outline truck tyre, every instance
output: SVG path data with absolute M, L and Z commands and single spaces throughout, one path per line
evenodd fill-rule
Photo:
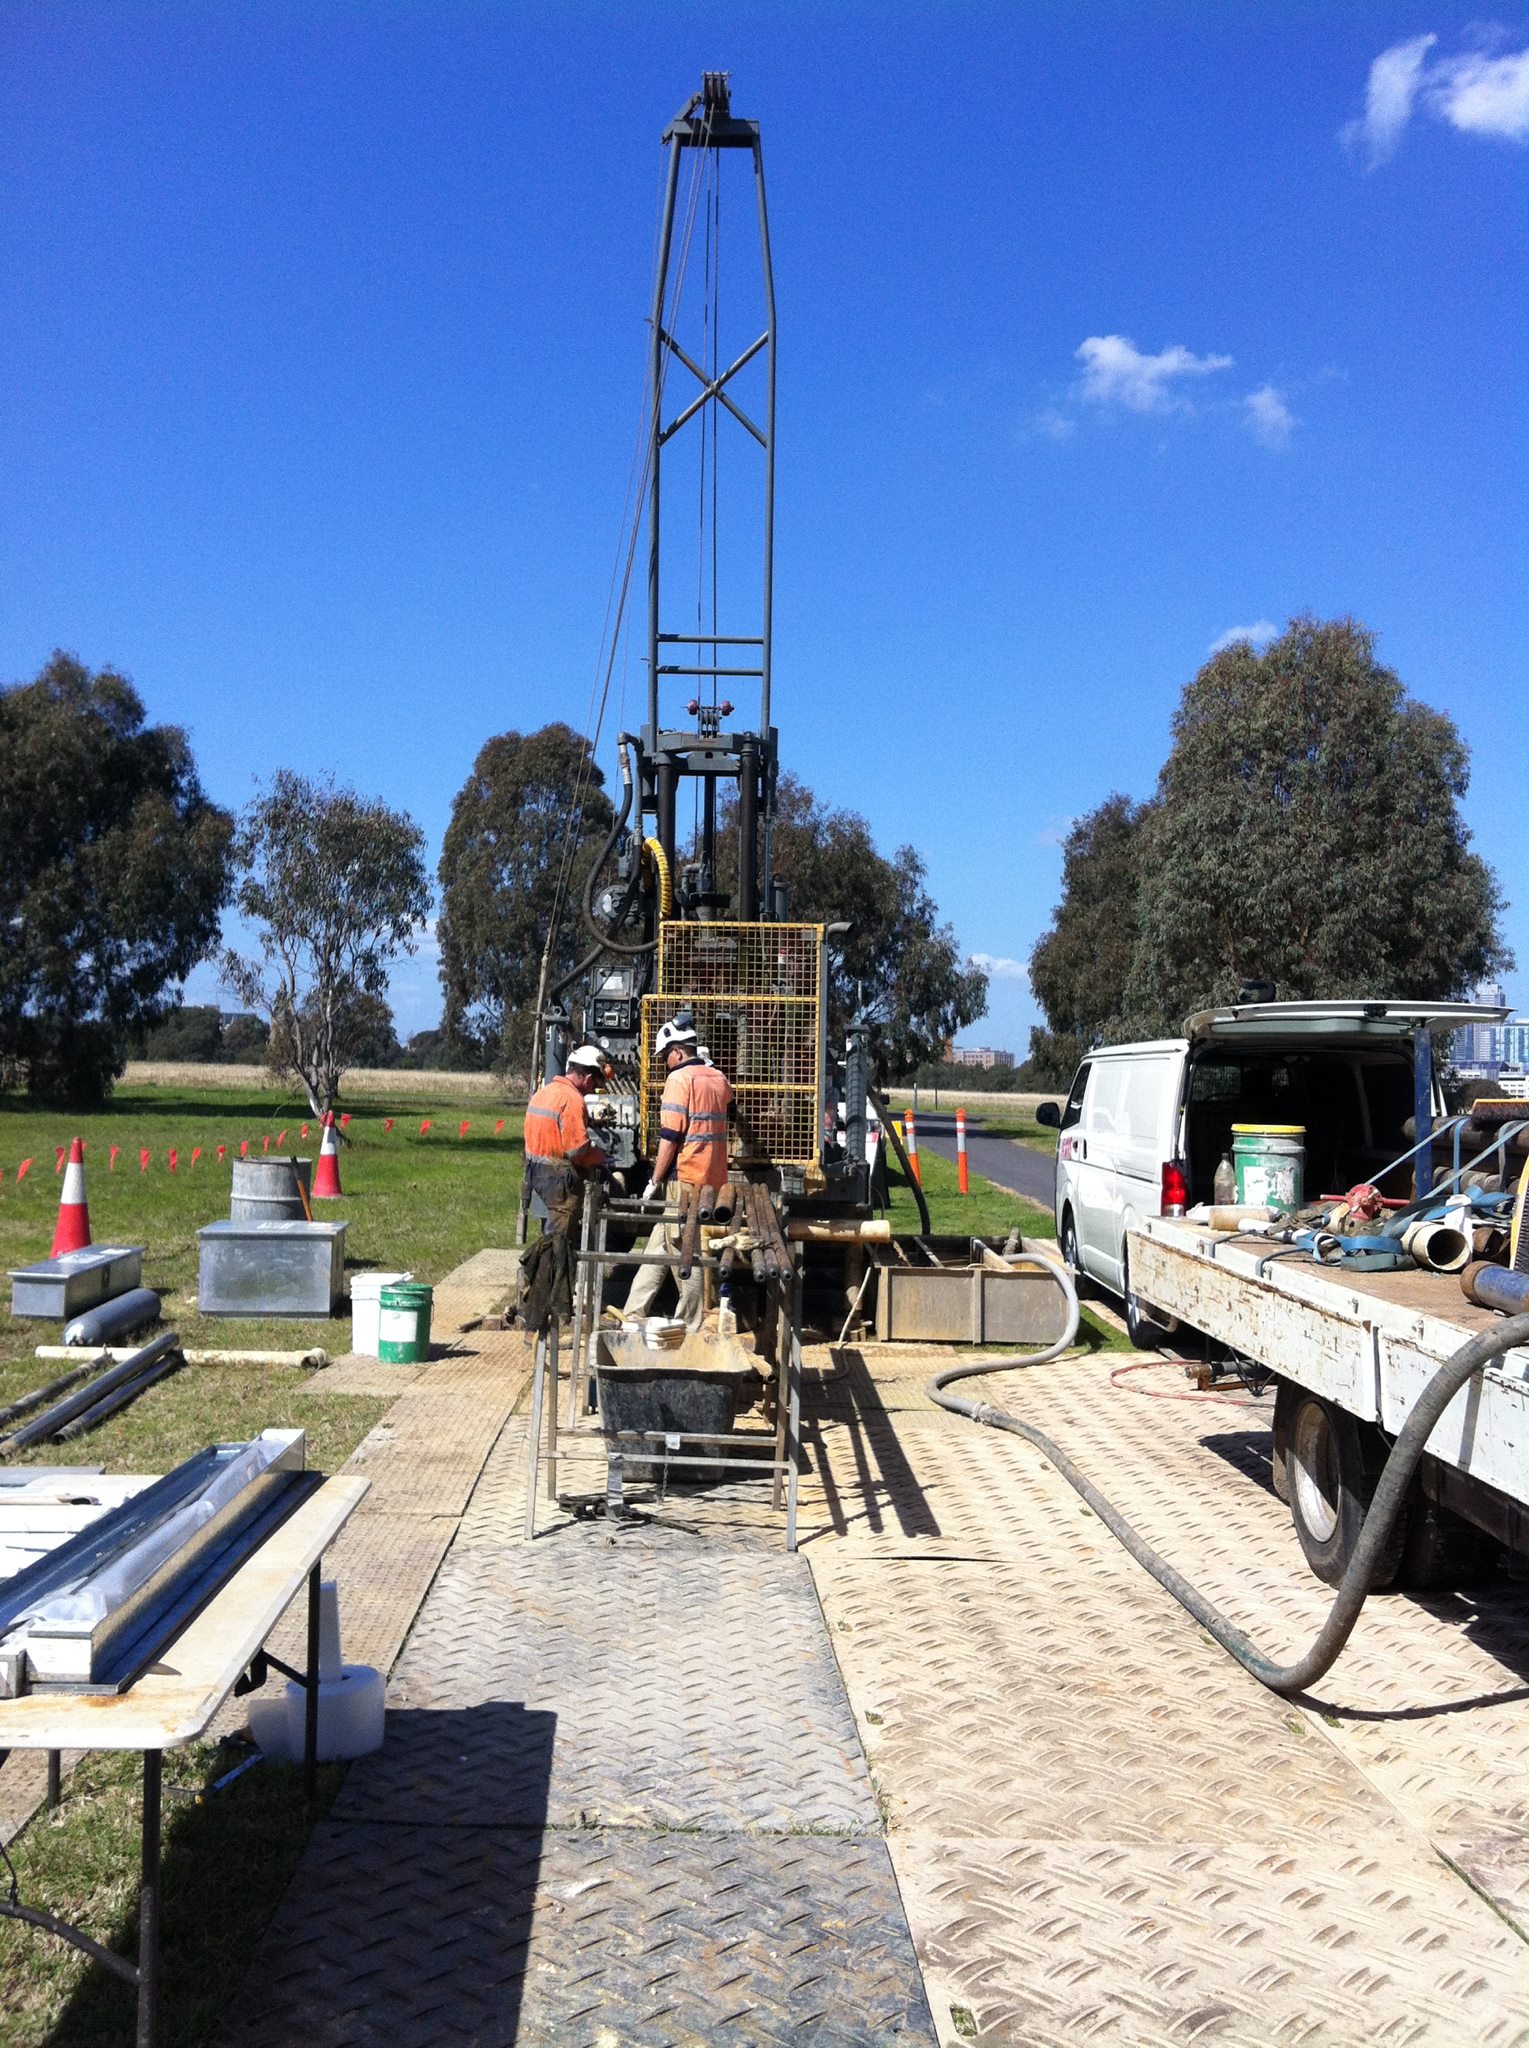
M 1168 1334 L 1164 1326 L 1155 1319 L 1152 1310 L 1132 1291 L 1128 1257 L 1122 1252 L 1122 1285 L 1127 1333 L 1132 1345 L 1139 1350 L 1153 1350 L 1161 1348 Z
M 1277 1385 L 1272 1427 L 1271 1484 L 1277 1499 L 1288 1505 L 1290 1498 L 1288 1451 L 1290 1420 L 1301 1391 L 1294 1383 L 1280 1379 Z
M 1305 1390 L 1296 1387 L 1289 1418 L 1285 1457 L 1291 1516 L 1301 1548 L 1313 1573 L 1329 1585 L 1339 1585 L 1352 1559 L 1384 1460 L 1385 1448 L 1379 1433 L 1347 1412 Z M 1392 1586 L 1400 1569 L 1409 1519 L 1404 1511 L 1397 1519 L 1371 1583 L 1376 1590 Z
M 1401 1566 L 1400 1583 L 1418 1590 L 1449 1590 L 1474 1583 L 1487 1573 L 1495 1555 L 1492 1541 L 1470 1523 L 1432 1500 L 1413 1500 L 1409 1510 L 1407 1538 Z

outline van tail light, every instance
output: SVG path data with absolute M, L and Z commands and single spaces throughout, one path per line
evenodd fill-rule
M 1168 1216 L 1183 1216 L 1188 1205 L 1188 1190 L 1186 1178 L 1181 1164 L 1176 1161 L 1165 1161 L 1161 1170 L 1161 1214 Z

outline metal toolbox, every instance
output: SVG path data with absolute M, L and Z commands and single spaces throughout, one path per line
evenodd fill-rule
M 216 1222 L 199 1230 L 199 1309 L 205 1315 L 239 1317 L 323 1317 L 331 1314 L 342 1293 L 346 1222 L 261 1222 L 228 1220 Z
M 11 1312 L 13 1316 L 46 1319 L 68 1320 L 141 1285 L 143 1246 L 90 1246 L 19 1269 L 11 1269 L 12 1291 Z
M 876 1336 L 883 1341 L 1042 1345 L 1056 1341 L 1064 1332 L 1066 1309 L 1062 1291 L 1036 1260 L 1056 1255 L 1033 1247 L 1009 1255 L 976 1238 L 933 1237 L 898 1240 L 898 1250 L 879 1258 L 876 1307 Z

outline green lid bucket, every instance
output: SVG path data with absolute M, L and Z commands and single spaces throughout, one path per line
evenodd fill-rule
M 379 1298 L 379 1360 L 384 1363 L 407 1364 L 428 1361 L 429 1354 L 433 1291 L 428 1284 L 401 1282 L 382 1288 Z
M 1304 1126 L 1234 1124 L 1232 1128 L 1238 1204 L 1268 1207 L 1278 1213 L 1290 1214 L 1300 1209 L 1303 1202 Z

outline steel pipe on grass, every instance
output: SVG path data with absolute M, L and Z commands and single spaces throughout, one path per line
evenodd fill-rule
M 57 1432 L 59 1440 L 72 1439 L 96 1427 L 119 1409 L 137 1398 L 156 1382 L 179 1368 L 183 1361 L 178 1354 L 172 1353 L 153 1364 L 144 1372 L 108 1394 L 100 1401 Z
M 85 1377 L 99 1370 L 108 1360 L 109 1354 L 102 1351 L 75 1365 L 73 1370 L 22 1396 L 0 1410 L 0 1425 L 17 1419 L 58 1396 Z M 42 1359 L 78 1357 L 77 1347 L 39 1347 L 36 1355 Z
M 0 1445 L 0 1452 L 12 1454 L 54 1434 L 96 1405 L 115 1388 L 128 1385 L 169 1352 L 179 1350 L 178 1333 L 164 1332 L 148 1344 L 22 1426 Z

